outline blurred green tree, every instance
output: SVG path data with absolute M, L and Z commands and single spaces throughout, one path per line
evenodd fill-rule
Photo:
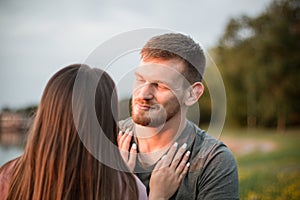
M 300 69 L 300 3 L 296 0 L 276 0 L 271 3 L 263 13 L 256 17 L 241 16 L 230 20 L 226 27 L 224 34 L 220 39 L 216 50 L 218 55 L 216 60 L 223 76 L 227 92 L 228 100 L 228 117 L 232 121 L 240 125 L 246 125 L 250 127 L 262 126 L 267 127 L 276 127 L 280 131 L 284 130 L 287 125 L 300 125 L 300 107 L 298 102 L 300 95 L 300 84 L 298 80 Z

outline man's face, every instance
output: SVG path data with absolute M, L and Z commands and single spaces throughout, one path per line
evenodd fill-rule
M 176 59 L 170 60 L 163 60 L 153 59 L 146 62 L 142 61 L 135 74 L 136 77 L 133 90 L 132 109 L 132 118 L 134 122 L 143 126 L 156 127 L 162 125 L 175 116 L 180 115 L 180 110 L 183 103 L 184 94 L 183 83 L 185 80 L 181 73 L 184 66 L 183 62 Z

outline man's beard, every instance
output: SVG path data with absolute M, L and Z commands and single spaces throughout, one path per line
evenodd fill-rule
M 176 115 L 180 110 L 180 105 L 177 100 L 175 97 L 175 102 L 173 98 L 164 105 L 150 103 L 149 101 L 145 100 L 138 100 L 132 101 L 132 118 L 135 123 L 144 126 L 153 127 L 157 127 L 162 125 L 168 121 Z M 135 106 L 137 103 L 141 105 L 145 105 L 151 107 L 147 110 L 143 110 L 135 108 Z

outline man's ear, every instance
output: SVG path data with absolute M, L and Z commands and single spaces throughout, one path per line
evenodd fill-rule
M 204 91 L 204 87 L 202 83 L 200 82 L 196 82 L 188 88 L 185 95 L 186 95 L 185 98 L 185 102 L 184 102 L 186 106 L 190 106 L 197 102 L 202 95 Z

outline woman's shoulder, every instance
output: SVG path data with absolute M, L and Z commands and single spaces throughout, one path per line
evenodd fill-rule
M 146 188 L 145 186 L 135 174 L 130 174 L 134 177 L 136 184 L 139 196 L 138 194 L 138 200 L 148 200 Z M 121 174 L 124 172 L 119 172 L 118 174 L 120 187 L 121 189 L 120 193 L 124 194 L 123 195 L 123 199 L 125 200 L 129 200 L 128 190 L 124 190 L 126 187 L 127 186 L 122 184 L 124 184 L 121 179 Z
M 9 161 L 3 165 L 0 169 L 0 191 L 1 195 L 6 196 L 5 194 L 7 193 L 8 188 L 12 173 L 15 166 L 15 165 L 19 159 L 19 157 Z
M 2 180 L 3 177 L 1 176 L 5 176 L 11 174 L 12 170 L 19 159 L 19 157 L 14 159 L 13 159 L 4 164 L 0 169 L 0 176 Z
M 139 200 L 148 200 L 146 189 L 145 185 L 143 184 L 139 178 L 135 175 L 134 176 L 136 180 L 137 187 L 139 192 Z

